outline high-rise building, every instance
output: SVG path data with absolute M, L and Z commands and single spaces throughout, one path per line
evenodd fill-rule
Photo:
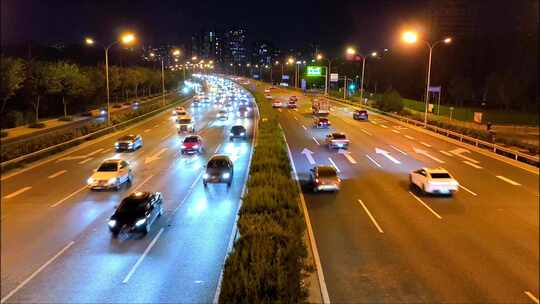
M 256 64 L 266 65 L 270 65 L 278 58 L 279 54 L 274 46 L 270 42 L 266 41 L 258 41 L 252 44 L 252 48 L 251 59 L 251 63 Z
M 196 56 L 202 59 L 209 60 L 214 60 L 217 62 L 223 62 L 223 49 L 221 35 L 217 31 L 213 30 L 202 30 L 192 36 L 191 45 L 191 56 Z
M 224 59 L 225 63 L 245 64 L 248 58 L 247 54 L 246 39 L 246 30 L 239 28 L 235 28 L 237 29 L 232 29 L 226 32 L 225 36 Z

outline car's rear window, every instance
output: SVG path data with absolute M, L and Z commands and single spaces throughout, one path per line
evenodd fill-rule
M 234 132 L 241 132 L 245 131 L 245 128 L 242 126 L 234 126 L 230 129 Z
M 185 138 L 184 141 L 184 142 L 189 143 L 194 143 L 198 142 L 198 137 L 194 136 L 189 136 Z
M 138 198 L 128 197 L 123 200 L 117 210 L 118 212 L 123 213 L 136 213 L 144 211 L 147 200 L 147 197 L 142 198 Z
M 319 122 L 323 122 L 323 123 L 328 121 L 328 119 L 326 118 L 319 118 Z
M 360 110 L 356 112 L 359 114 L 367 114 L 367 111 L 365 110 Z
M 98 169 L 96 170 L 99 172 L 112 172 L 117 171 L 117 165 L 119 165 L 115 162 L 105 162 L 107 163 L 102 163 Z
M 333 133 L 333 138 L 336 139 L 346 139 L 346 136 L 343 134 L 337 133 Z
M 449 174 L 447 173 L 432 173 L 430 174 L 433 179 L 446 179 L 451 178 Z
M 127 136 L 123 136 L 118 139 L 120 140 L 134 140 L 135 138 L 135 136 L 133 135 L 125 135 Z
M 319 176 L 324 177 L 333 177 L 337 176 L 337 173 L 335 169 L 331 167 L 320 167 L 318 170 L 318 172 Z
M 179 119 L 178 118 L 177 123 L 182 124 L 189 124 L 191 123 L 191 119 L 185 118 L 187 119 Z
M 223 168 L 228 166 L 228 164 L 226 160 L 220 159 L 213 159 L 215 160 L 211 160 L 208 164 L 208 168 Z

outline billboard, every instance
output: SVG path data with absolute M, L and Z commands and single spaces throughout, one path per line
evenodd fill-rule
M 338 73 L 331 73 L 330 76 L 330 81 L 333 82 L 337 82 L 338 80 Z
M 322 74 L 322 67 L 318 66 L 307 66 L 307 76 L 321 76 Z
M 282 75 L 282 80 L 289 80 L 290 76 L 289 78 L 289 75 L 284 75 L 286 74 Z

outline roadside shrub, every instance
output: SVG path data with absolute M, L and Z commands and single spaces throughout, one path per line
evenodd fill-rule
M 1 131 L 0 132 L 0 137 L 3 138 L 8 136 L 8 132 L 3 130 Z
M 390 112 L 401 112 L 403 109 L 403 102 L 402 98 L 399 93 L 395 90 L 391 90 L 384 93 L 381 97 L 376 100 L 376 107 L 383 111 Z
M 86 117 L 90 117 L 92 116 L 92 112 L 91 111 L 88 111 L 84 112 L 80 115 Z
M 64 116 L 62 117 L 61 117 L 57 120 L 62 121 L 73 121 L 73 117 L 71 116 Z
M 36 122 L 29 124 L 28 128 L 29 127 L 30 128 L 43 128 L 47 126 L 43 123 L 41 122 Z
M 120 104 L 115 104 L 111 107 L 116 108 L 120 108 L 123 106 Z
M 16 111 L 9 111 L 2 120 L 3 127 L 8 128 L 12 128 L 20 126 L 26 124 L 26 121 L 22 112 Z

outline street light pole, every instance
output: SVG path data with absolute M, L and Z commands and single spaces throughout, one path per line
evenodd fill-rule
M 360 94 L 360 98 L 362 102 L 363 100 L 363 95 L 364 87 L 363 89 L 364 79 L 364 74 L 365 68 L 366 56 L 363 56 L 362 72 L 361 77 L 361 81 Z
M 106 87 L 107 107 L 107 125 L 110 126 L 110 103 L 109 86 L 109 82 L 108 63 L 108 50 L 110 46 L 104 48 L 105 54 L 105 65 L 106 83 Z
M 430 75 L 432 58 L 432 54 L 433 46 L 426 42 L 428 46 L 429 50 L 429 59 L 428 63 L 427 80 L 426 91 L 425 100 L 425 104 L 424 123 L 424 127 L 428 126 L 427 125 L 428 104 L 429 100 L 429 93 L 430 79 Z
M 162 104 L 165 105 L 165 92 L 164 75 L 164 61 L 162 56 L 161 61 L 161 68 L 162 92 Z

